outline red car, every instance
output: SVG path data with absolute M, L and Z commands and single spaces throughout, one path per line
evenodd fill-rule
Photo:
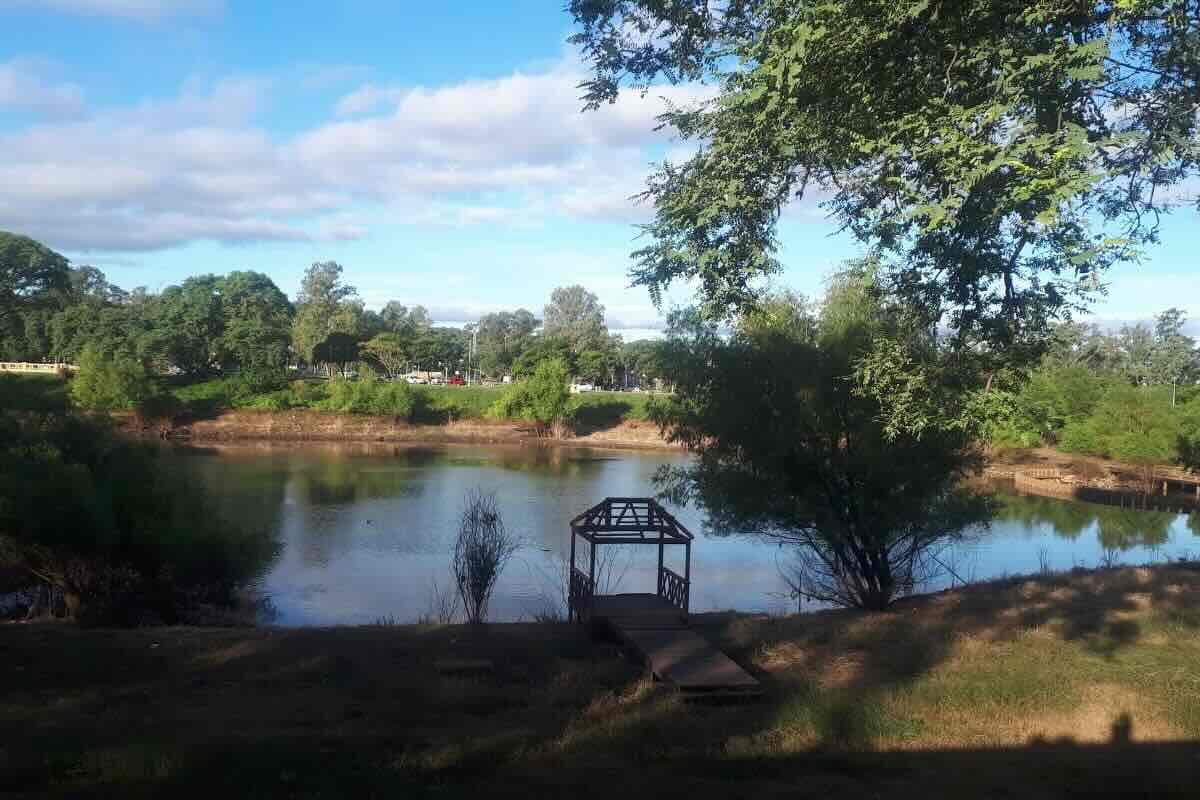
M 466 385 L 462 376 L 455 375 L 450 377 L 446 381 L 447 385 L 458 386 Z

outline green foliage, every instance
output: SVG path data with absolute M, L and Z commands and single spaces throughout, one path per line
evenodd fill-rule
M 329 383 L 327 398 L 316 405 L 318 409 L 335 412 L 392 416 L 410 420 L 416 408 L 417 402 L 416 393 L 404 382 L 383 383 L 370 378 L 356 381 L 334 380 Z
M 1059 445 L 1063 450 L 1110 457 L 1133 463 L 1163 463 L 1176 459 L 1178 438 L 1181 432 L 1179 416 L 1171 409 L 1169 389 L 1161 387 L 1138 387 L 1119 385 L 1110 388 L 1096 404 L 1089 416 L 1072 420 L 1063 430 Z
M 401 334 L 394 332 L 385 332 L 376 335 L 361 346 L 361 352 L 363 356 L 370 359 L 382 367 L 389 377 L 395 378 L 404 372 L 409 359 L 407 343 L 405 339 Z
M 572 0 L 569 6 L 582 30 L 574 39 L 596 70 L 584 89 L 590 106 L 613 100 L 623 79 L 644 85 L 658 78 L 712 78 L 721 89 L 720 101 L 674 110 L 665 119 L 681 136 L 704 144 L 684 164 L 664 164 L 647 191 L 656 211 L 651 244 L 637 252 L 633 278 L 657 297 L 674 280 L 695 280 L 710 315 L 722 316 L 753 303 L 760 278 L 778 271 L 776 225 L 783 208 L 810 190 L 827 192 L 826 210 L 864 244 L 887 255 L 889 281 L 932 320 L 946 319 L 964 349 L 986 340 L 999 358 L 1034 354 L 1048 322 L 1087 300 L 1105 268 L 1135 258 L 1139 245 L 1156 240 L 1156 218 L 1174 202 L 1166 188 L 1194 175 L 1198 145 L 1195 95 L 1198 54 L 1193 3 L 980 0 L 942 4 L 919 0 L 835 0 L 815 4 L 770 0 L 722 4 L 719 14 L 702 1 L 666 3 L 661 0 Z
M 525 350 L 518 355 L 512 365 L 512 374 L 518 378 L 526 378 L 531 377 L 542 362 L 550 360 L 558 360 L 567 365 L 569 372 L 573 372 L 574 358 L 569 342 L 564 338 L 544 335 L 539 337 Z
M 49 375 L 0 373 L 0 411 L 66 411 L 70 403 L 68 381 L 58 377 Z
M 1176 444 L 1178 450 L 1179 460 L 1185 467 L 1193 471 L 1200 470 L 1200 397 L 1191 400 L 1181 408 L 1179 416 L 1179 433 Z
M 246 271 L 234 271 L 218 281 L 222 319 L 222 331 L 216 343 L 216 359 L 225 370 L 237 367 L 243 370 L 281 373 L 286 368 L 291 337 L 291 324 L 294 311 L 286 296 L 269 277 L 261 273 Z
M 27 237 L 0 230 L 0 323 L 5 322 L 7 318 L 22 309 L 42 305 L 51 300 L 54 294 L 68 290 L 70 277 L 69 264 L 66 258 L 41 244 Z
M 157 450 L 118 439 L 97 423 L 65 415 L 22 416 L 0 416 L 0 557 L 41 581 L 63 589 L 80 620 L 108 623 L 135 622 L 139 613 L 148 607 L 170 623 L 177 620 L 184 604 L 199 598 L 214 602 L 231 602 L 233 590 L 259 574 L 278 549 L 268 532 L 238 530 L 213 515 L 202 492 L 159 464 Z
M 353 301 L 357 294 L 356 288 L 341 283 L 342 266 L 334 262 L 318 262 L 311 265 L 305 274 L 296 304 L 297 310 L 292 333 L 293 346 L 301 359 L 312 362 L 314 348 L 337 330 L 336 321 L 343 305 Z M 356 333 L 342 329 L 343 333 Z M 343 324 L 347 321 L 343 312 Z
M 312 348 L 312 359 L 314 363 L 327 364 L 336 368 L 345 376 L 350 364 L 358 360 L 360 352 L 357 339 L 350 334 L 333 332 Z
M 491 415 L 500 418 L 532 420 L 544 427 L 569 421 L 571 414 L 571 398 L 568 387 L 569 374 L 566 362 L 556 359 L 540 361 L 531 377 L 512 386 L 493 406 Z
M 71 384 L 71 396 L 76 406 L 87 411 L 104 411 L 129 409 L 151 394 L 152 388 L 151 382 L 142 364 L 126 355 L 118 354 L 110 358 L 104 356 L 95 345 L 87 345 L 79 358 L 78 370 Z
M 804 596 L 841 605 L 880 609 L 936 572 L 936 551 L 986 519 L 986 503 L 961 488 L 960 480 L 977 469 L 981 461 L 972 444 L 977 432 L 967 394 L 946 379 L 954 373 L 926 330 L 913 328 L 905 310 L 894 306 L 866 271 L 841 274 L 833 283 L 819 311 L 793 295 L 775 296 L 742 319 L 729 339 L 696 315 L 675 316 L 665 362 L 676 393 L 651 412 L 673 440 L 689 445 L 698 456 L 694 466 L 666 471 L 658 477 L 665 495 L 678 502 L 693 500 L 706 509 L 715 530 L 755 532 L 796 547 L 805 572 Z
M 544 307 L 543 331 L 545 336 L 565 340 L 571 353 L 577 355 L 587 350 L 602 350 L 606 343 L 608 335 L 604 320 L 604 307 L 600 304 L 596 295 L 580 285 L 555 288 L 551 295 L 551 302 Z
M 479 365 L 484 375 L 498 376 L 512 373 L 514 360 L 532 344 L 534 331 L 541 323 L 527 309 L 519 309 L 514 312 L 500 312 L 484 315 L 476 327 L 479 352 Z

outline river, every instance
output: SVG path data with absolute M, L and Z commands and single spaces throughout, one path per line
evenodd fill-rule
M 428 447 L 353 444 L 249 445 L 174 448 L 166 457 L 166 468 L 183 470 L 209 494 L 213 514 L 248 529 L 272 531 L 281 543 L 278 555 L 264 567 L 256 588 L 269 602 L 265 620 L 279 625 L 302 626 L 414 621 L 433 611 L 434 585 L 448 591 L 450 552 L 464 493 L 475 487 L 497 494 L 507 528 L 522 538 L 523 546 L 504 571 L 491 607 L 493 620 L 528 619 L 561 604 L 562 566 L 569 547 L 568 520 L 606 496 L 640 496 L 652 493 L 655 471 L 688 463 L 684 453 L 559 447 L 439 445 Z M 1002 494 L 1000 512 L 987 533 L 943 556 L 960 579 L 975 580 L 1077 566 L 1095 567 L 1106 559 L 1132 565 L 1200 554 L 1200 518 Z M 692 609 L 780 612 L 797 608 L 778 569 L 788 555 L 774 544 L 749 536 L 713 534 L 695 508 L 671 509 L 696 534 L 692 567 Z M 623 591 L 654 591 L 656 548 L 623 546 L 608 559 L 610 582 Z M 669 554 L 668 565 L 682 572 L 682 550 Z M 930 590 L 948 586 L 957 579 L 948 575 Z

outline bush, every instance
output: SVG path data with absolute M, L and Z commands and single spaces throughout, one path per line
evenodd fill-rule
M 1141 387 L 1118 385 L 1110 388 L 1095 405 L 1088 417 L 1068 422 L 1060 438 L 1060 446 L 1063 450 L 1115 458 L 1139 464 L 1169 462 L 1178 456 L 1177 442 L 1182 418 L 1170 405 L 1169 389 L 1162 387 Z
M 346 413 L 382 415 L 399 417 L 408 420 L 412 417 L 417 404 L 414 391 L 405 383 L 381 383 L 369 375 L 358 381 L 335 379 L 328 384 L 327 398 L 316 403 L 316 407 L 322 410 Z
M 214 517 L 204 495 L 172 471 L 161 469 L 158 450 L 119 439 L 99 423 L 66 415 L 25 416 L 20 419 L 0 417 L 0 558 L 26 572 L 33 581 L 61 590 L 74 619 L 103 624 L 136 622 L 148 611 L 167 622 L 177 621 L 197 599 L 231 605 L 236 589 L 259 575 L 277 551 L 277 544 L 268 532 L 247 532 Z
M 184 410 L 183 404 L 174 394 L 159 392 L 144 398 L 138 403 L 135 409 L 138 419 L 145 423 L 172 423 L 182 415 Z
M 493 406 L 490 413 L 494 417 L 512 419 L 523 419 L 536 422 L 541 430 L 545 431 L 560 425 L 568 424 L 572 416 L 571 398 L 568 387 L 568 370 L 565 362 L 557 358 L 540 362 L 531 378 L 513 385 Z
M 71 385 L 71 397 L 79 408 L 91 411 L 106 411 L 132 408 L 151 393 L 151 382 L 141 363 L 127 356 L 117 355 L 111 358 L 106 357 L 93 345 L 88 344 L 79 357 L 79 369 Z
M 519 548 L 519 544 L 505 528 L 494 494 L 485 494 L 477 489 L 467 494 L 460 522 L 452 564 L 452 570 L 468 622 L 480 623 L 486 620 L 490 599 L 498 579 L 508 561 Z

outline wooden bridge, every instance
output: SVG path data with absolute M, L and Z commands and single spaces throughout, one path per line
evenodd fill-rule
M 758 694 L 760 687 L 758 681 L 689 627 L 690 573 L 692 534 L 659 504 L 651 498 L 609 498 L 579 515 L 571 523 L 571 564 L 569 598 L 569 619 L 608 629 L 627 646 L 640 654 L 653 678 L 670 683 L 690 697 L 744 695 Z M 596 594 L 596 548 L 606 544 L 646 544 L 658 546 L 657 592 L 651 593 Z M 684 569 L 683 576 L 663 565 L 666 546 L 678 545 L 684 548 Z M 583 539 L 589 546 L 588 572 L 576 567 L 576 539 Z

